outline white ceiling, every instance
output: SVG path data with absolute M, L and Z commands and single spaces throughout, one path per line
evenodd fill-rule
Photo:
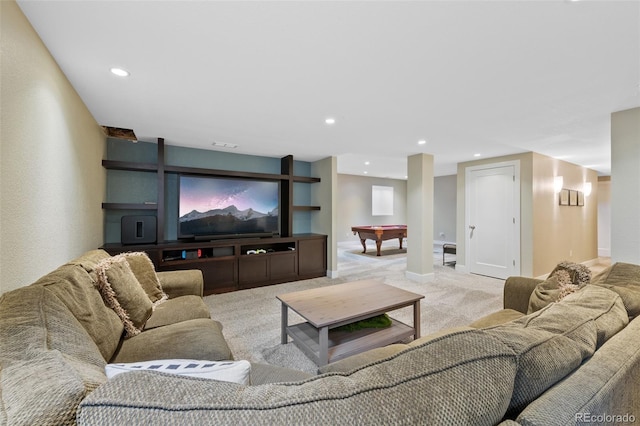
M 640 1 L 566 1 L 357 1 L 19 1 L 17 2 L 99 124 L 133 129 L 142 141 L 164 137 L 167 144 L 275 157 L 291 154 L 298 160 L 313 161 L 329 156 L 337 156 L 339 173 L 405 178 L 407 156 L 418 153 L 434 154 L 436 176 L 456 173 L 456 163 L 475 159 L 474 153 L 486 157 L 533 151 L 597 170 L 601 174 L 610 174 L 610 112 L 640 106 Z M 128 78 L 115 77 L 108 70 L 116 65 L 132 73 Z M 238 144 L 238 148 L 213 148 L 212 142 Z M 332 127 L 324 123 L 327 116 L 337 119 Z

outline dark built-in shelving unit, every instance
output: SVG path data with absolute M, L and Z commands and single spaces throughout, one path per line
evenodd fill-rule
M 293 183 L 319 183 L 319 178 L 293 175 L 293 157 L 289 155 L 281 159 L 281 174 L 273 174 L 223 170 L 165 165 L 164 138 L 158 138 L 158 163 L 144 163 L 123 161 L 103 160 L 102 164 L 105 169 L 157 173 L 157 203 L 102 203 L 103 209 L 156 211 L 157 220 L 157 243 L 141 245 L 104 244 L 103 248 L 113 255 L 125 251 L 146 251 L 159 271 L 187 269 L 199 269 L 203 272 L 206 294 L 218 293 L 322 276 L 326 274 L 327 235 L 318 234 L 293 234 L 293 211 L 319 211 L 321 206 L 293 206 Z M 279 180 L 281 185 L 280 210 L 280 236 L 269 238 L 248 238 L 207 241 L 166 241 L 164 233 L 165 223 L 165 174 L 172 174 L 232 177 Z M 247 254 L 254 250 L 260 250 L 260 254 Z

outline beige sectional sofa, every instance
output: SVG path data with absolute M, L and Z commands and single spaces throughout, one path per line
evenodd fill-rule
M 157 273 L 169 300 L 157 305 L 141 333 L 124 339 L 122 322 L 97 291 L 95 268 L 108 254 L 95 250 L 51 273 L 34 284 L 3 295 L 0 301 L 0 424 L 285 424 L 435 424 L 486 425 L 499 424 L 550 425 L 605 423 L 640 422 L 640 321 L 636 310 L 640 305 L 640 266 L 616 264 L 599 277 L 562 299 L 528 313 L 532 297 L 548 292 L 548 283 L 516 276 L 505 282 L 504 309 L 465 327 L 445 331 L 410 342 L 377 349 L 323 367 L 317 376 L 283 368 L 253 364 L 250 385 L 146 371 L 121 374 L 107 381 L 104 371 L 106 363 L 171 358 L 214 360 L 233 359 L 218 323 L 210 318 L 202 299 L 202 276 L 196 271 Z

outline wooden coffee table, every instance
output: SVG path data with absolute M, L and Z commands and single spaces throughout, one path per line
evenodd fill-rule
M 398 342 L 412 335 L 416 339 L 420 337 L 420 301 L 425 296 L 387 285 L 375 280 L 364 280 L 279 295 L 277 298 L 282 302 L 281 331 L 281 343 L 286 344 L 289 338 L 311 359 L 320 367 L 327 364 L 370 349 Z M 340 326 L 368 318 L 413 305 L 413 327 L 393 319 L 390 328 L 369 328 L 351 332 L 330 330 Z M 288 312 L 289 308 L 304 318 L 306 322 L 288 326 Z

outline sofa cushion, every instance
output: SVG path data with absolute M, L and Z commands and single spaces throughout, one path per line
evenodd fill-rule
M 572 279 L 568 271 L 564 269 L 560 269 L 556 268 L 552 274 L 547 279 L 536 286 L 530 297 L 527 313 L 532 313 L 537 311 L 550 304 L 561 300 L 568 295 L 578 290 L 582 285 L 573 284 Z
M 247 360 L 233 361 L 215 361 L 199 360 L 177 359 L 164 359 L 159 360 L 129 363 L 107 364 L 105 368 L 106 375 L 110 379 L 120 374 L 135 371 L 152 371 L 171 374 L 237 383 L 245 385 L 250 384 L 251 365 Z
M 133 362 L 162 359 L 194 359 L 217 360 L 230 360 L 234 358 L 222 333 L 222 327 L 219 322 L 209 319 L 194 319 L 147 330 L 129 339 L 122 341 L 121 347 L 111 361 L 113 363 Z
M 186 295 L 194 295 L 203 297 L 204 284 L 202 271 L 198 269 L 192 269 L 190 270 L 162 271 L 157 273 L 163 289 L 170 299 Z
M 500 340 L 514 350 L 518 357 L 518 368 L 512 397 L 507 416 L 514 416 L 546 390 L 580 366 L 583 360 L 593 354 L 596 348 L 597 334 L 595 323 L 582 307 L 554 303 L 534 313 L 508 323 L 484 330 L 489 334 Z
M 102 260 L 96 267 L 98 281 L 97 286 L 105 302 L 122 320 L 127 338 L 139 334 L 152 313 L 153 307 L 152 303 L 137 279 L 124 256 L 115 256 Z
M 87 332 L 62 302 L 44 286 L 28 286 L 4 294 L 0 299 L 0 390 L 0 407 L 4 413 L 0 418 L 11 424 L 55 425 L 64 424 L 74 424 L 77 406 L 87 394 L 106 381 L 104 370 L 105 362 L 98 348 Z
M 637 337 L 640 333 L 640 318 L 637 318 L 609 340 L 582 364 L 580 368 L 528 405 L 517 418 L 518 424 L 525 425 L 585 425 L 589 424 L 610 425 L 638 424 L 640 418 L 640 347 L 637 343 Z M 582 419 L 575 417 L 578 413 L 582 415 Z M 592 417 L 590 422 L 587 416 Z M 607 422 L 604 416 L 609 417 Z
M 627 313 L 621 298 L 618 294 L 608 289 L 593 285 L 587 285 L 578 291 L 565 297 L 559 304 L 567 304 L 579 306 L 589 311 L 588 315 L 594 320 L 596 326 L 598 338 L 597 345 L 599 347 L 610 338 L 621 330 L 626 327 L 629 321 Z
M 155 306 L 156 306 L 165 301 L 168 297 L 164 292 L 152 262 L 145 252 L 128 252 L 117 255 L 126 258 L 133 273 L 153 304 Z
M 619 294 L 630 318 L 634 318 L 640 314 L 640 265 L 630 264 L 629 263 L 617 262 L 604 270 L 592 279 L 592 284 L 607 288 Z
M 525 315 L 524 313 L 511 309 L 502 309 L 502 310 L 492 313 L 473 322 L 468 326 L 475 328 L 482 328 L 491 327 L 509 322 L 519 318 Z
M 444 425 L 459 424 L 492 425 L 500 422 L 509 403 L 515 375 L 516 357 L 510 349 L 481 330 L 471 330 L 445 336 L 408 349 L 386 359 L 346 373 L 328 373 L 297 382 L 246 386 L 230 383 L 220 383 L 192 378 L 134 372 L 116 377 L 98 389 L 82 402 L 78 419 L 80 424 L 104 424 L 117 417 L 120 422 L 129 423 L 153 414 L 155 423 L 178 424 L 188 421 L 193 424 L 281 424 L 285 420 L 292 424 L 415 424 Z
M 145 325 L 144 329 L 147 330 L 154 328 L 189 320 L 204 318 L 210 318 L 210 310 L 201 297 L 191 295 L 178 297 L 174 299 L 168 299 L 161 304 L 156 306 L 151 316 Z
M 93 273 L 95 269 L 99 262 L 107 258 L 111 257 L 107 252 L 101 249 L 95 249 L 84 253 L 77 258 L 67 262 L 67 265 L 79 266 L 89 273 Z M 95 273 L 94 275 L 94 281 L 95 279 Z
M 104 360 L 109 360 L 113 355 L 120 341 L 123 330 L 123 324 L 114 311 L 106 306 L 99 292 L 96 288 L 88 272 L 80 266 L 64 265 L 38 280 L 34 285 L 46 287 L 47 291 L 57 297 L 84 328 L 98 347 Z
M 313 377 L 313 375 L 306 372 L 279 366 L 259 363 L 252 363 L 251 368 L 251 376 L 250 381 L 252 385 L 287 382 L 300 381 Z

